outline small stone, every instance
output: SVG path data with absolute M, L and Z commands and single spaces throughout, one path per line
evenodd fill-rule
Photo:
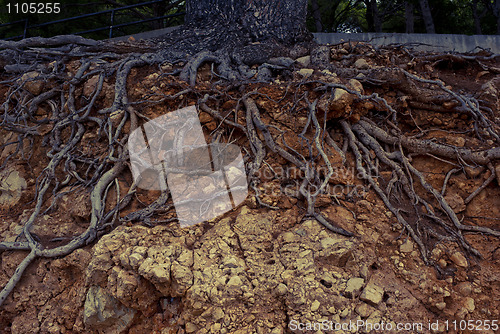
M 300 69 L 297 73 L 304 77 L 305 78 L 309 78 L 314 72 L 314 70 L 312 69 L 306 68 L 302 68 L 304 69 Z
M 312 303 L 311 307 L 311 311 L 314 312 L 318 310 L 320 306 L 320 302 L 317 300 L 316 300 Z
M 234 257 L 228 257 L 223 259 L 223 267 L 226 268 L 238 268 L 239 266 L 238 260 Z
M 321 73 L 325 75 L 330 76 L 337 77 L 337 74 L 336 73 L 332 73 L 330 70 L 326 69 L 325 70 L 321 70 Z
M 396 302 L 396 298 L 393 296 L 391 296 L 387 299 L 386 304 L 387 306 L 391 306 L 395 304 Z
M 300 126 L 300 127 L 304 127 L 307 123 L 308 122 L 308 118 L 306 117 L 298 116 L 300 117 L 296 118 L 296 124 Z
M 308 67 L 310 64 L 311 57 L 309 56 L 305 56 L 296 59 L 296 62 L 305 67 Z
M 22 177 L 18 171 L 12 168 L 5 168 L 0 174 L 0 207 L 7 208 L 13 207 L 20 201 L 22 193 L 27 186 L 26 180 Z
M 464 147 L 465 145 L 465 138 L 461 137 L 457 137 L 455 142 L 456 146 L 460 147 Z
M 283 238 L 283 242 L 286 243 L 290 243 L 294 242 L 299 239 L 295 233 L 291 232 L 286 232 L 282 235 Z
M 348 81 L 350 86 L 356 91 L 361 94 L 364 94 L 364 89 L 362 83 L 355 79 L 351 79 Z
M 323 282 L 328 285 L 333 286 L 336 282 L 336 280 L 330 272 L 324 272 L 321 278 L 322 282 Z
M 220 307 L 216 307 L 213 311 L 212 316 L 215 322 L 223 318 L 224 317 L 224 313 L 222 309 Z
M 362 318 L 366 318 L 370 316 L 370 314 L 374 311 L 373 307 L 372 307 L 365 303 L 361 303 L 361 304 L 357 306 L 355 310 Z
M 121 304 L 117 299 L 112 296 L 105 290 L 98 286 L 91 286 L 87 293 L 84 305 L 83 316 L 83 322 L 88 329 L 98 330 L 104 332 L 113 333 L 111 332 L 120 333 L 133 321 L 136 311 L 128 308 Z
M 282 283 L 281 283 L 277 286 L 276 290 L 279 295 L 285 295 L 288 291 L 288 289 L 286 285 Z
M 446 303 L 444 302 L 439 302 L 435 304 L 435 306 L 438 310 L 443 311 L 446 307 Z
M 360 270 L 359 272 L 361 277 L 365 279 L 365 280 L 368 279 L 369 271 L 368 266 L 364 265 L 363 265 Z
M 384 289 L 372 283 L 369 283 L 365 288 L 362 293 L 360 297 L 361 300 L 375 306 L 379 304 L 382 300 L 383 299 Z
M 188 322 L 187 324 L 186 322 L 185 329 L 186 333 L 193 333 L 197 331 L 198 329 L 198 327 L 194 324 L 190 322 Z
M 341 311 L 339 315 L 340 315 L 341 318 L 345 318 L 351 314 L 349 313 L 351 313 L 349 308 L 347 307 L 345 308 Z
M 442 259 L 441 258 L 438 262 L 438 264 L 441 268 L 445 268 L 447 265 L 447 264 L 446 260 Z
M 39 95 L 41 92 L 43 88 L 44 84 L 44 80 L 41 79 L 41 75 L 38 72 L 34 71 L 24 73 L 18 81 L 19 84 L 24 83 L 23 88 L 29 92 L 34 95 Z
M 465 267 L 464 268 L 468 266 L 467 260 L 466 259 L 462 253 L 457 251 L 451 255 L 450 260 L 458 266 L 463 267 Z
M 462 307 L 463 308 L 460 308 L 455 312 L 454 317 L 458 319 L 463 319 L 467 316 L 468 312 L 466 308 Z
M 353 95 L 349 94 L 345 89 L 336 88 L 333 93 L 333 96 L 329 97 L 325 94 L 318 103 L 318 107 L 320 110 L 327 111 L 329 117 L 337 118 L 342 116 L 350 110 L 353 99 Z
M 321 240 L 320 243 L 323 249 L 326 249 L 343 241 L 342 239 L 335 239 L 331 237 L 328 237 Z
M 406 242 L 401 245 L 400 246 L 400 252 L 405 253 L 411 253 L 413 250 L 413 243 L 408 239 Z
M 472 313 L 475 309 L 475 303 L 474 299 L 470 297 L 466 297 L 463 304 L 465 308 L 466 308 L 469 313 Z
M 357 69 L 364 70 L 369 68 L 369 64 L 368 63 L 365 59 L 361 58 L 355 61 L 354 65 Z
M 458 291 L 464 296 L 469 296 L 472 292 L 472 284 L 469 282 L 462 282 L 457 285 L 457 287 Z
M 449 136 L 451 137 L 447 137 L 447 142 L 452 145 L 454 145 L 458 147 L 464 147 L 465 143 L 465 138 L 461 137 L 453 137 Z
M 443 124 L 443 121 L 440 119 L 436 117 L 432 119 L 432 121 L 434 125 L 438 125 L 438 126 Z
M 227 282 L 226 286 L 229 288 L 239 288 L 243 284 L 240 277 L 238 276 L 232 276 L 228 282 Z
M 440 247 L 436 247 L 432 250 L 431 254 L 432 258 L 437 261 L 438 260 L 443 256 L 444 252 L 442 248 Z
M 446 195 L 445 198 L 446 201 L 455 213 L 459 213 L 465 210 L 466 206 L 462 197 L 456 193 L 453 193 Z
M 272 75 L 271 71 L 267 66 L 263 65 L 259 67 L 256 78 L 257 80 L 267 82 L 271 81 Z
M 347 297 L 353 297 L 357 296 L 363 287 L 365 282 L 366 281 L 362 278 L 350 278 L 347 282 L 347 283 L 346 287 L 344 291 Z
M 465 166 L 464 168 L 467 175 L 471 178 L 475 178 L 479 176 L 484 170 L 484 168 L 483 166 L 479 166 L 475 167 Z M 500 169 L 499 167 L 499 171 L 500 173 Z

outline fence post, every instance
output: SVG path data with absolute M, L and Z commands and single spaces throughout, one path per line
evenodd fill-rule
M 26 18 L 25 21 L 24 29 L 23 34 L 23 38 L 24 40 L 27 36 L 28 24 L 28 18 Z
M 113 9 L 111 13 L 111 19 L 109 35 L 109 39 L 111 39 L 113 35 L 113 31 L 114 19 L 115 10 Z

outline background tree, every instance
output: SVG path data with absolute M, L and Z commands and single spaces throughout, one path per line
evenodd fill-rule
M 365 9 L 363 0 L 310 0 L 308 27 L 311 31 L 319 32 L 318 27 L 318 22 L 321 22 L 322 32 L 361 32 L 366 25 L 365 20 Z
M 500 0 L 486 0 L 486 3 L 488 7 L 491 11 L 496 19 L 496 34 L 499 34 L 500 36 Z
M 323 32 L 323 26 L 320 9 L 319 5 L 317 0 L 310 0 L 311 10 L 309 11 L 314 19 L 315 24 L 316 32 Z
M 378 8 L 377 1 L 375 0 L 364 0 L 364 1 L 366 8 L 366 19 L 368 27 L 368 31 L 375 32 L 382 32 L 382 23 Z
M 404 1 L 405 9 L 405 16 L 406 28 L 405 32 L 408 33 L 414 33 L 414 6 L 412 2 L 410 1 Z
M 472 10 L 474 21 L 474 26 L 475 34 L 479 34 L 478 35 L 482 34 L 481 22 L 481 18 L 484 16 L 485 12 L 484 12 L 480 14 L 479 11 L 479 0 L 473 0 L 471 4 L 470 5 Z
M 435 33 L 434 21 L 432 16 L 432 12 L 430 8 L 428 0 L 419 0 L 420 7 L 422 15 L 423 20 L 425 24 L 426 32 L 429 33 Z
M 423 33 L 427 32 L 465 34 L 499 34 L 499 0 L 310 0 L 306 26 L 311 31 L 322 32 L 390 32 Z M 233 9 L 221 7 L 217 0 L 207 3 L 203 1 L 193 5 L 191 12 L 199 11 L 200 16 L 216 18 L 218 26 L 225 26 L 231 30 L 234 37 L 238 26 L 242 28 L 241 36 L 258 27 L 258 22 L 265 22 L 264 18 L 250 17 L 251 13 L 255 13 L 256 6 L 267 6 L 265 10 L 278 19 L 263 30 L 262 36 L 246 37 L 260 39 L 272 29 L 276 40 L 282 39 L 284 35 L 301 35 L 302 24 L 298 17 L 304 13 L 304 1 L 298 6 L 296 1 L 290 1 L 285 5 L 278 5 L 272 1 L 268 6 L 262 2 L 240 1 L 228 1 L 227 4 L 235 4 Z M 101 2 L 77 0 L 62 3 L 62 13 L 58 15 L 38 15 L 34 14 L 20 15 L 6 13 L 6 0 L 0 0 L 0 22 L 10 22 L 25 18 L 29 19 L 30 24 L 39 24 L 56 19 L 60 19 L 137 3 L 131 0 L 105 0 Z M 180 14 L 185 12 L 185 0 L 165 0 L 146 7 L 141 7 L 115 13 L 115 25 L 127 22 L 131 22 L 169 14 Z M 73 22 L 61 23 L 51 26 L 29 31 L 32 36 L 53 36 L 63 32 L 72 33 L 110 25 L 110 15 L 106 14 L 79 20 L 77 25 Z M 184 16 L 177 16 L 162 20 L 157 20 L 132 26 L 115 29 L 118 35 L 127 35 L 184 23 Z M 22 34 L 24 27 L 22 23 L 18 25 L 0 28 L 0 36 L 8 37 Z M 297 9 L 295 16 L 285 20 L 300 22 L 297 32 L 294 26 L 282 21 L 281 12 L 288 8 Z M 103 31 L 84 35 L 96 39 L 108 39 L 108 31 Z M 207 19 L 202 23 L 206 28 L 217 25 Z M 193 22 L 188 13 L 187 23 Z M 222 22 L 220 18 L 227 18 L 228 22 Z M 278 23 L 283 23 L 285 28 L 280 28 Z M 257 25 L 251 27 L 252 20 Z M 433 16 L 440 18 L 434 21 Z

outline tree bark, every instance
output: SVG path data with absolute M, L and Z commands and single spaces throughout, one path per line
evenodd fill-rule
M 496 16 L 497 20 L 497 35 L 500 35 L 500 0 L 495 0 L 494 7 L 494 15 Z
M 414 15 L 413 10 L 414 12 L 414 7 L 412 3 L 408 1 L 405 1 L 405 17 L 406 29 L 406 33 L 414 33 Z
M 317 0 L 311 0 L 311 2 L 312 14 L 315 21 L 316 31 L 319 32 L 323 32 L 323 27 L 320 10 L 318 5 Z
M 372 7 L 374 20 L 374 24 L 375 32 L 382 32 L 382 21 L 380 17 L 376 0 L 372 0 L 373 5 Z
M 364 0 L 366 7 L 366 18 L 368 25 L 368 29 L 369 31 L 378 32 L 382 32 L 382 26 L 380 16 L 379 14 L 376 0 Z
M 480 35 L 482 34 L 482 31 L 480 22 L 480 18 L 478 12 L 478 0 L 474 0 L 471 6 L 472 8 L 473 17 L 474 21 L 475 34 Z
M 305 22 L 307 11 L 307 0 L 290 0 L 286 1 L 280 0 L 191 0 L 187 2 L 185 23 L 188 25 L 202 28 L 205 26 L 212 26 L 216 25 L 229 26 L 243 30 L 250 37 L 252 42 L 259 42 L 269 40 L 276 40 L 286 45 L 290 45 L 305 39 L 310 39 L 310 33 L 307 31 Z
M 429 0 L 419 0 L 420 5 L 423 18 L 426 29 L 426 32 L 430 34 L 434 34 L 435 32 L 435 27 L 433 21 L 432 15 L 428 1 Z

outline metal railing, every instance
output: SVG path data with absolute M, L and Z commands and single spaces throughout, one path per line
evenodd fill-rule
M 23 34 L 6 38 L 3 40 L 12 40 L 23 39 L 29 36 L 29 30 L 50 26 L 56 24 L 63 23 L 106 14 L 110 14 L 110 23 L 109 25 L 93 29 L 71 33 L 74 35 L 80 35 L 102 31 L 109 30 L 108 38 L 114 38 L 113 34 L 116 29 L 137 24 L 181 16 L 185 14 L 185 12 L 181 12 L 167 15 L 160 16 L 129 22 L 119 24 L 115 24 L 115 13 L 121 11 L 139 7 L 151 5 L 167 1 L 163 0 L 156 0 L 132 5 L 130 5 L 103 11 L 90 13 L 68 18 L 56 20 L 44 23 L 32 25 L 29 25 L 29 18 L 3 24 L 0 24 L 0 28 L 20 24 L 24 24 Z

